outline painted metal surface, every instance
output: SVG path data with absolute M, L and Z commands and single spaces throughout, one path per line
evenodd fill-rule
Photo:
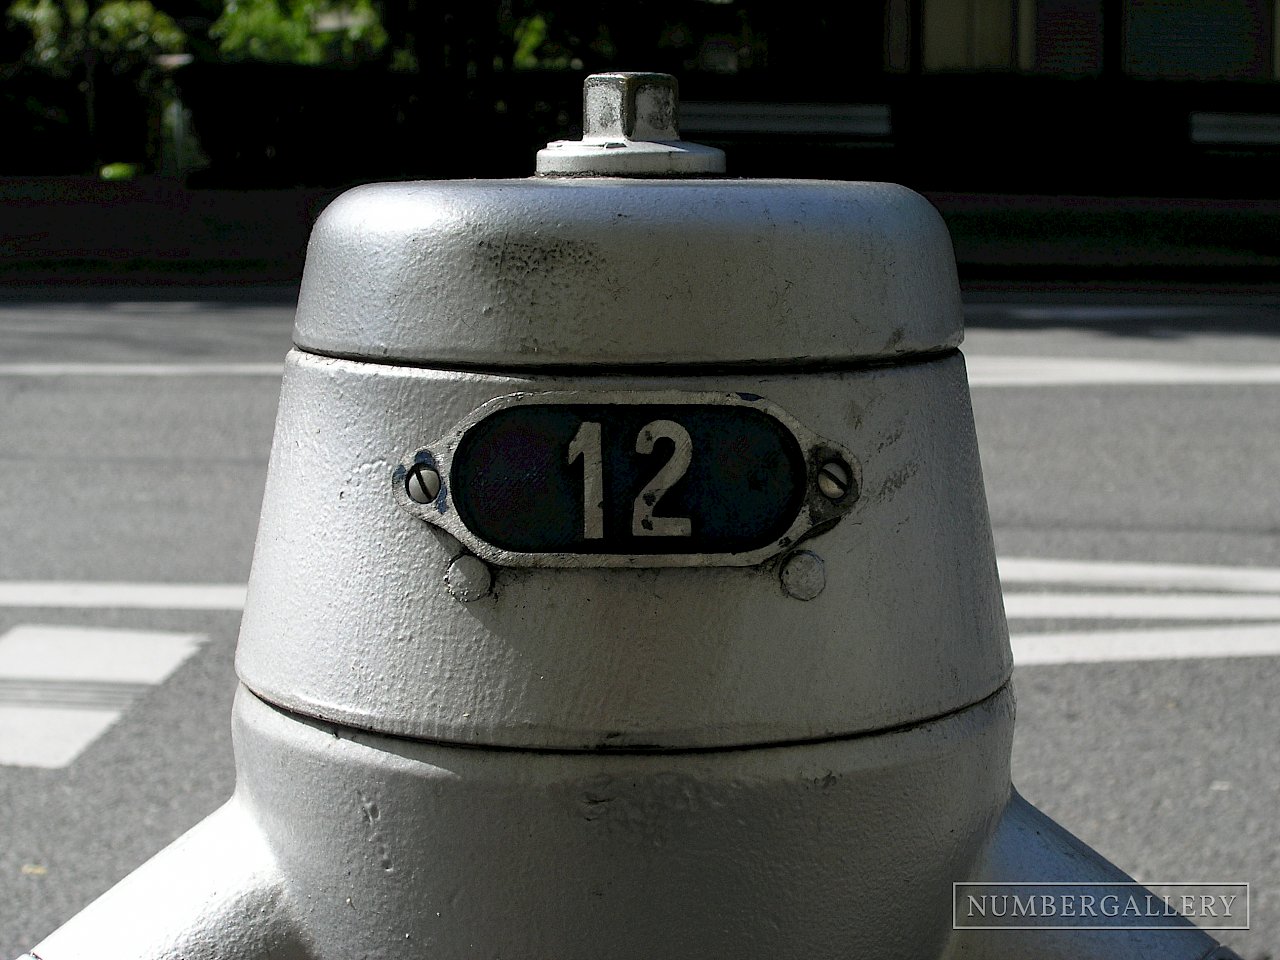
M 873 956 L 887 960 L 938 956 L 949 937 L 951 878 L 970 873 L 1007 799 L 1012 700 L 1007 691 L 957 715 L 893 734 L 786 748 L 632 755 L 565 754 L 467 749 L 394 739 L 284 716 L 241 690 L 236 709 L 238 783 L 269 837 L 316 959 L 453 957 L 653 958 Z
M 137 870 L 36 946 L 31 955 L 41 960 L 308 960 L 314 957 L 297 922 L 299 904 L 262 831 L 258 813 L 242 792 Z
M 404 511 L 449 533 L 480 558 L 503 566 L 580 567 L 754 566 L 794 546 L 817 528 L 829 528 L 857 504 L 861 474 L 855 457 L 837 444 L 817 436 L 766 398 L 740 392 L 587 391 L 515 393 L 485 403 L 442 438 L 416 449 L 392 471 L 391 491 Z
M 945 718 L 881 735 L 755 750 L 612 755 L 466 749 L 381 736 L 282 713 L 241 688 L 235 710 L 237 793 L 231 802 L 34 948 L 39 960 L 316 960 L 514 957 L 702 959 L 717 956 L 835 960 L 852 956 L 955 960 L 1239 960 L 1202 932 L 951 930 L 952 882 L 1079 878 L 1100 883 L 1129 878 L 1009 790 L 1009 762 L 1013 716 L 1009 690 Z
M 1201 932 L 1110 934 L 951 930 L 953 882 L 1128 879 L 1011 792 L 1011 661 L 962 358 L 959 299 L 949 239 L 935 211 L 911 191 L 885 184 L 540 178 L 533 181 L 389 184 L 352 190 L 328 209 L 313 233 L 285 379 L 236 665 L 243 681 L 235 709 L 236 797 L 34 950 L 40 960 L 268 960 L 718 957 L 1189 960 L 1231 956 Z M 760 396 L 797 443 L 810 519 L 788 553 L 752 556 L 754 565 L 673 567 L 491 566 L 478 556 L 486 541 L 420 519 L 458 484 L 483 481 L 487 447 L 458 475 L 461 445 L 492 409 L 521 411 L 513 396 L 654 397 Z M 605 413 L 560 438 L 566 458 L 582 460 L 582 509 L 570 519 L 588 541 L 619 520 L 586 508 L 606 499 Z M 598 121 L 629 138 L 673 130 L 674 99 L 639 102 L 661 82 L 609 81 Z M 670 443 L 669 464 L 696 450 L 679 410 L 628 424 L 640 456 Z M 670 484 L 635 509 L 634 524 L 669 539 L 692 534 L 692 510 L 657 510 Z
M 938 213 L 920 196 L 897 185 L 839 182 L 698 180 L 554 179 L 396 183 L 357 187 L 330 204 L 312 233 L 300 294 L 294 342 L 307 351 L 337 356 L 443 365 L 489 367 L 590 366 L 599 370 L 639 364 L 655 367 L 762 363 L 803 367 L 894 358 L 949 349 L 961 341 L 962 317 L 950 238 Z
M 831 373 L 623 377 L 500 376 L 327 359 L 295 351 L 289 359 L 237 661 L 242 680 L 257 694 L 300 713 L 385 733 L 463 743 L 562 749 L 732 747 L 854 734 L 928 719 L 980 701 L 1008 680 L 1010 659 L 962 358 Z M 555 569 L 494 567 L 493 594 L 469 604 L 455 601 L 444 581 L 459 544 L 403 509 L 392 494 L 393 470 L 426 437 L 443 436 L 490 400 L 520 392 L 593 390 L 746 393 L 765 397 L 862 465 L 861 495 L 841 522 L 801 544 L 824 560 L 826 587 L 815 599 L 798 604 L 771 568 Z

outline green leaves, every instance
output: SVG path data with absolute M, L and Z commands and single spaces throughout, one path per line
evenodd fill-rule
M 546 40 L 548 31 L 545 18 L 539 13 L 519 21 L 514 30 L 515 49 L 512 58 L 512 65 L 518 69 L 532 69 L 539 66 L 538 52 Z
M 26 27 L 32 34 L 32 45 L 27 58 L 37 66 L 57 76 L 66 76 L 84 53 L 87 43 L 86 25 L 89 15 L 88 4 L 82 0 L 16 0 L 8 9 L 8 18 L 16 24 Z
M 304 64 L 348 62 L 371 58 L 387 43 L 387 35 L 371 0 L 351 0 L 345 3 L 320 0 L 227 0 L 222 14 L 210 29 L 210 36 L 220 41 L 219 51 L 229 59 L 247 59 Z
M 157 55 L 182 51 L 187 38 L 174 19 L 147 0 L 115 0 L 94 4 L 84 0 L 13 0 L 8 9 L 8 19 L 32 33 L 28 59 L 39 68 L 65 78 L 89 57 L 119 74 L 146 68 Z M 226 58 L 309 64 L 362 61 L 375 58 L 389 40 L 373 0 L 225 0 L 222 12 L 208 32 Z
M 185 34 L 173 19 L 163 12 L 156 10 L 148 0 L 114 0 L 99 7 L 89 19 L 90 44 L 104 54 L 107 59 L 117 63 L 123 60 L 143 61 L 158 54 L 180 52 L 186 43 Z
M 92 10 L 87 0 L 15 0 L 7 11 L 10 20 L 25 27 L 33 34 L 29 58 L 35 65 L 57 76 L 67 77 L 88 55 L 120 74 L 147 67 L 157 54 L 180 52 L 186 43 L 185 34 L 173 19 L 146 0 L 111 0 Z

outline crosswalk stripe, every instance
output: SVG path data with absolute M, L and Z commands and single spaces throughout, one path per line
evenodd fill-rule
M 1204 627 L 1155 629 L 1135 629 L 1115 631 L 1081 631 L 1014 635 L 1010 638 L 1015 666 L 1100 663 L 1105 662 L 1272 656 L 1280 654 L 1280 623 Z
M 1258 624 L 1225 622 L 1213 625 L 1043 632 L 1014 631 L 1010 638 L 1015 664 L 1020 667 L 1057 664 L 1266 656 L 1280 655 L 1280 568 L 1062 560 L 1002 556 L 998 563 L 1009 620 L 1163 620 L 1276 621 Z M 1055 592 L 1027 588 L 1057 587 Z M 1151 591 L 1144 593 L 1123 592 L 1127 589 Z
M 1250 385 L 1280 384 L 1280 364 L 1179 362 L 1092 358 L 973 355 L 966 358 L 970 386 L 975 387 L 1039 387 L 1112 384 L 1119 385 L 1203 385 L 1209 384 Z
M 106 731 L 122 715 L 119 709 L 44 708 L 0 704 L 0 765 L 55 769 L 67 766 L 86 748 Z
M 151 685 L 127 683 L 43 680 L 39 679 L 12 679 L 0 677 L 0 704 L 15 705 L 23 704 L 40 707 L 75 708 L 121 710 L 126 708 L 140 695 L 148 690 Z
M 1003 597 L 1008 619 L 1205 620 L 1280 620 L 1280 595 L 1189 593 L 1145 593 L 1141 594 L 1096 592 L 1082 593 L 1048 592 L 1025 593 L 1006 591 Z
M 52 769 L 66 766 L 103 734 L 141 694 L 166 680 L 206 639 L 199 634 L 156 631 L 22 624 L 0 636 L 0 764 Z
M 209 376 L 257 377 L 261 376 L 280 377 L 284 368 L 282 362 L 161 363 L 46 362 L 0 364 L 0 377 L 176 377 Z
M 103 582 L 50 581 L 0 581 L 0 607 L 17 608 L 63 608 L 203 610 L 242 610 L 247 589 L 244 585 L 226 584 L 109 583 Z
M 1010 621 L 1045 620 L 1223 620 L 1219 626 L 1093 630 L 1045 633 L 1013 632 L 1014 662 L 1021 666 L 1137 660 L 1280 655 L 1280 568 L 1062 560 L 1005 556 L 998 561 Z M 157 609 L 196 611 L 244 609 L 246 586 L 234 584 L 105 583 L 70 581 L 0 581 L 0 607 L 40 608 Z M 32 710 L 38 684 L 59 678 L 35 676 L 6 673 L 3 643 L 12 637 L 0 638 L 0 721 L 16 708 Z M 122 690 L 47 688 L 42 709 L 46 719 L 55 706 L 89 708 L 117 702 Z M 159 683 L 157 676 L 128 677 L 117 672 L 111 682 Z M 87 675 L 80 679 L 87 684 L 94 680 Z
M 1280 593 L 1280 568 L 1181 564 L 1162 564 L 1104 561 L 1081 561 L 1012 557 L 1001 557 L 998 564 L 1001 580 L 1004 586 L 1030 584 L 1054 584 L 1087 587 L 1123 587 L 1158 590 L 1213 590 L 1235 592 Z

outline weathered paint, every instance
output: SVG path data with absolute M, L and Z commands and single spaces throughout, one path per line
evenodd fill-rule
M 503 566 L 755 566 L 843 516 L 857 502 L 860 472 L 856 459 L 844 448 L 816 435 L 764 398 L 714 392 L 592 390 L 570 392 L 542 390 L 512 394 L 487 402 L 441 438 L 414 452 L 392 471 L 393 493 L 410 514 L 448 531 L 476 555 Z M 634 445 L 645 422 L 669 417 L 691 436 L 676 490 L 660 504 L 663 512 L 692 515 L 692 527 L 684 539 L 635 537 L 633 527 L 635 495 L 667 459 L 637 458 Z M 601 526 L 590 540 L 584 533 L 586 468 L 580 455 L 568 456 L 571 440 L 585 421 L 595 423 L 601 489 L 593 491 Z M 825 489 L 821 470 L 836 470 L 846 478 L 842 494 Z M 436 479 L 431 496 L 416 479 L 425 466 Z
M 732 957 L 1005 960 L 1227 960 L 1239 960 L 1199 930 L 1082 932 L 950 930 L 953 880 L 1128 881 L 1126 876 L 1010 791 L 1012 697 L 1007 690 L 951 716 L 889 733 L 778 748 L 613 755 L 470 749 L 381 736 L 282 713 L 241 688 L 235 710 L 237 792 L 228 805 L 139 869 L 32 951 L 42 960 L 310 960 L 543 957 L 571 960 Z
M 936 212 L 905 188 L 873 183 L 547 180 L 360 187 L 333 204 L 313 233 L 284 388 L 237 663 L 243 682 L 235 713 L 237 791 L 233 801 L 35 948 L 40 960 L 285 960 L 662 957 L 1200 960 L 1233 956 L 1197 930 L 1094 934 L 950 930 L 953 882 L 1128 878 L 1013 794 L 1008 775 L 1013 722 L 1009 650 L 962 359 L 959 299 L 949 241 Z M 451 535 L 414 516 L 394 493 L 427 438 L 438 438 L 484 404 L 519 391 L 707 391 L 766 398 L 848 453 L 861 470 L 859 495 L 842 520 L 809 531 L 796 567 L 618 569 L 486 568 Z
M 312 233 L 300 294 L 294 342 L 310 352 L 366 359 L 486 367 L 591 366 L 601 372 L 620 365 L 820 364 L 861 362 L 946 350 L 961 341 L 962 313 L 949 235 L 938 213 L 920 195 L 892 184 L 786 181 L 589 179 L 415 182 L 356 187 L 328 206 Z
M 242 679 L 259 695 L 299 713 L 391 734 L 463 743 L 578 750 L 655 744 L 670 748 L 729 747 L 848 735 L 926 720 L 982 700 L 1007 681 L 1011 664 L 962 358 L 824 374 L 619 377 L 500 376 L 322 358 L 295 351 L 289 360 L 237 660 Z M 489 399 L 526 390 L 586 390 L 602 379 L 613 389 L 745 392 L 760 394 L 850 452 L 862 468 L 862 493 L 842 521 L 802 544 L 824 557 L 826 589 L 806 604 L 786 596 L 774 570 L 757 568 L 579 569 L 495 568 L 494 594 L 471 604 L 457 603 L 443 582 L 455 546 L 398 504 L 391 478 L 402 457 L 427 437 L 440 437 Z

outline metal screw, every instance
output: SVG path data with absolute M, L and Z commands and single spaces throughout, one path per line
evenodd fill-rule
M 406 490 L 411 499 L 420 504 L 426 504 L 433 503 L 438 496 L 441 488 L 441 479 L 439 473 L 430 466 L 423 464 L 416 464 L 408 470 L 406 478 Z
M 824 563 L 821 557 L 810 551 L 801 550 L 793 553 L 784 561 L 780 574 L 781 584 L 787 595 L 799 600 L 806 601 L 814 599 L 825 589 L 826 581 Z
M 467 603 L 481 599 L 489 594 L 492 588 L 492 575 L 487 565 L 478 558 L 470 554 L 464 554 L 452 562 L 445 576 L 446 584 L 452 596 L 460 602 Z
M 820 491 L 824 496 L 833 501 L 840 500 L 848 494 L 852 481 L 852 475 L 848 465 L 839 460 L 830 460 L 819 468 L 817 476 L 817 485 Z

